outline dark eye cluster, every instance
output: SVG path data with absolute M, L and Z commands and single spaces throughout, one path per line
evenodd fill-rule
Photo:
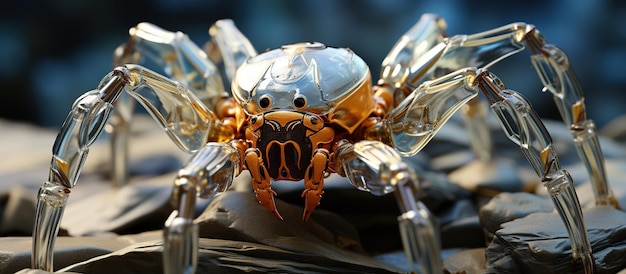
M 265 96 L 261 98 L 260 98 L 259 102 L 259 106 L 264 109 L 269 107 L 271 104 L 271 99 L 269 97 Z
M 302 108 L 306 106 L 306 99 L 303 97 L 302 96 L 294 98 L 293 103 L 294 107 L 298 108 L 298 109 Z
M 292 101 L 292 106 L 296 109 L 302 109 L 306 107 L 307 103 L 306 97 L 300 95 L 295 96 Z M 262 109 L 267 109 L 271 107 L 273 103 L 271 97 L 266 95 L 264 95 L 259 98 L 257 102 L 258 106 Z

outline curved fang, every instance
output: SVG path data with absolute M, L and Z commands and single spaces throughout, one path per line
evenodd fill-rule
M 253 188 L 259 203 L 268 209 L 268 211 L 272 212 L 276 218 L 283 220 L 282 216 L 279 213 L 276 208 L 274 197 L 276 193 L 271 187 L 271 180 L 267 169 L 264 165 L 260 157 L 261 153 L 258 149 L 252 148 L 245 151 L 245 163 L 251 175 L 252 179 Z
M 305 190 L 303 191 L 301 196 L 305 198 L 305 206 L 302 218 L 306 223 L 314 210 L 320 203 L 323 194 L 324 180 L 324 175 L 327 168 L 329 159 L 329 152 L 325 149 L 317 149 L 314 153 L 311 163 L 306 171 L 304 180 L 305 186 Z

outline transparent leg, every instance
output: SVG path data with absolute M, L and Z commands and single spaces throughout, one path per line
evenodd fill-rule
M 572 179 L 568 172 L 560 167 L 557 155 L 553 148 L 551 137 L 541 120 L 525 98 L 515 91 L 505 89 L 504 85 L 495 75 L 485 72 L 479 79 L 479 84 L 481 89 L 491 103 L 492 110 L 500 122 L 503 129 L 511 141 L 518 145 L 550 194 L 570 237 L 572 252 L 572 260 L 582 259 L 586 273 L 593 273 L 593 263 L 592 252 L 585 226 L 581 207 L 573 185 Z
M 419 186 L 419 178 L 413 169 L 404 162 L 400 155 L 392 148 L 378 141 L 361 141 L 354 144 L 350 144 L 342 141 L 336 151 L 336 159 L 342 167 L 343 173 L 356 188 L 362 190 L 370 192 L 375 195 L 384 195 L 393 191 L 402 214 L 398 217 L 399 227 L 405 252 L 409 265 L 415 273 L 431 274 L 442 273 L 440 234 L 437 222 L 424 205 L 418 200 Z
M 550 181 L 544 182 L 544 185 L 550 194 L 557 210 L 566 227 L 571 241 L 572 251 L 572 256 L 574 260 L 581 258 L 586 273 L 593 273 L 594 263 L 590 244 L 583 221 L 583 216 L 579 201 L 574 188 L 573 181 L 566 170 L 561 170 L 554 174 L 556 176 Z
M 31 258 L 31 266 L 36 269 L 40 269 L 51 272 L 53 271 L 53 249 L 60 222 L 64 211 L 66 202 L 69 196 L 66 192 L 66 188 L 46 181 L 42 186 L 39 191 L 36 214 L 35 217 L 33 239 L 33 254 Z
M 127 93 L 122 93 L 117 101 L 115 105 L 116 110 L 113 114 L 106 129 L 110 135 L 112 166 L 111 175 L 113 186 L 120 187 L 126 184 L 128 180 L 128 154 L 130 130 L 130 125 L 134 108 L 137 102 Z
M 612 194 L 606 174 L 605 170 L 604 161 L 597 135 L 595 125 L 592 120 L 586 120 L 583 122 L 572 126 L 572 133 L 574 136 L 574 141 L 577 151 L 586 167 L 590 176 L 591 183 L 597 205 L 609 205 L 619 209 L 620 207 L 618 202 Z
M 166 221 L 164 230 L 163 257 L 164 272 L 168 274 L 187 273 L 195 273 L 198 254 L 198 226 L 193 222 L 197 197 L 210 198 L 227 190 L 232 183 L 233 179 L 239 172 L 239 152 L 233 147 L 228 144 L 218 143 L 208 143 L 198 151 L 186 165 L 180 170 L 174 183 L 173 200 L 177 208 Z
M 407 259 L 409 264 L 414 270 L 421 269 L 421 273 L 441 273 L 442 269 L 442 264 L 440 258 L 440 241 L 438 230 L 436 226 L 436 222 L 425 206 L 420 202 L 416 202 L 417 210 L 413 210 L 402 214 L 398 219 L 402 240 Z
M 471 149 L 479 160 L 486 162 L 491 161 L 493 150 L 491 138 L 491 134 L 487 118 L 488 107 L 485 102 L 477 97 L 475 97 L 461 108 L 462 112 L 462 116 L 469 135 Z
M 39 191 L 35 220 L 34 219 L 32 268 L 52 271 L 53 265 L 53 250 L 56 237 L 63 212 L 71 191 L 77 182 L 79 175 L 88 155 L 89 147 L 100 134 L 110 116 L 112 109 L 112 105 L 118 97 L 125 84 L 123 77 L 116 72 L 112 72 L 103 79 L 97 90 L 90 91 L 84 94 L 75 101 L 72 108 L 56 138 L 52 151 L 52 157 L 48 179 L 41 187 Z
M 165 223 L 163 259 L 164 267 L 164 273 L 169 274 L 187 273 L 191 274 L 194 273 L 197 265 L 198 249 L 198 227 L 191 219 L 179 216 L 179 211 L 174 211 Z

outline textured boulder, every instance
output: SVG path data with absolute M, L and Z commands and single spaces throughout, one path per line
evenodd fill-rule
M 487 273 L 584 273 L 581 261 L 572 262 L 570 241 L 564 225 L 557 213 L 534 213 L 525 217 L 503 224 L 501 229 L 496 232 L 495 237 L 486 251 L 488 264 Z M 610 207 L 595 207 L 584 211 L 584 218 L 592 248 L 595 262 L 595 273 L 614 273 L 626 268 L 626 213 Z
M 197 220 L 200 236 L 199 249 L 198 272 L 205 273 L 210 272 L 231 273 L 256 272 L 261 273 L 271 272 L 294 273 L 311 272 L 334 273 L 398 273 L 403 271 L 399 268 L 379 262 L 364 252 L 359 243 L 359 238 L 353 227 L 336 214 L 320 210 L 315 211 L 310 220 L 304 224 L 301 220 L 302 208 L 278 201 L 277 205 L 285 221 L 278 220 L 255 200 L 254 193 L 231 191 L 218 196 Z M 60 271 L 88 273 L 133 273 L 137 271 L 148 273 L 160 272 L 162 268 L 162 248 L 160 231 L 124 236 L 128 240 L 138 236 L 142 241 L 131 240 L 136 243 L 109 253 L 73 264 Z M 85 252 L 77 246 L 67 251 L 71 253 Z M 82 240 L 86 246 L 92 246 L 87 237 Z M 70 238 L 61 237 L 60 242 Z
M 552 212 L 555 208 L 551 200 L 543 197 L 528 193 L 520 192 L 515 193 L 501 193 L 490 200 L 487 204 L 480 208 L 478 215 L 482 226 L 489 237 L 493 236 L 502 224 L 516 219 L 521 218 L 533 213 L 540 212 Z

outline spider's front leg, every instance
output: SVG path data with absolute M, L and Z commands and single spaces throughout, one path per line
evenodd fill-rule
M 531 60 L 544 86 L 544 91 L 550 91 L 564 122 L 570 129 L 578 153 L 588 172 L 597 205 L 610 205 L 618 209 L 620 205 L 613 195 L 607 178 L 603 156 L 595 124 L 587 115 L 583 92 L 565 53 L 558 48 L 547 43 L 539 31 L 532 29 L 524 38 L 532 54 Z
M 418 194 L 420 189 L 418 176 L 415 172 L 401 157 L 393 148 L 378 141 L 360 141 L 353 144 L 344 140 L 339 143 L 335 153 L 335 168 L 338 173 L 348 178 L 351 183 L 358 189 L 370 192 L 376 195 L 383 195 L 391 192 L 395 193 L 398 204 L 402 214 L 398 218 L 403 244 L 409 265 L 418 273 L 441 273 L 442 267 L 440 256 L 441 246 L 438 225 L 426 207 L 418 199 Z
M 413 194 L 418 188 L 416 175 L 401 159 L 397 152 L 408 157 L 421 151 L 450 118 L 469 101 L 477 96 L 478 90 L 472 85 L 477 70 L 468 67 L 432 81 L 425 82 L 406 96 L 397 106 L 386 114 L 381 121 L 371 128 L 367 138 L 383 141 L 394 148 L 394 149 L 380 143 L 360 142 L 347 149 L 338 149 L 335 162 L 342 162 L 345 174 L 357 174 L 356 177 L 347 175 L 357 187 L 377 193 L 385 193 L 395 190 L 400 208 L 404 213 L 399 219 L 405 252 L 411 267 L 418 273 L 441 273 L 439 228 L 432 220 L 425 206 L 415 199 L 417 196 Z M 419 261 L 422 271 L 415 265 Z M 386 93 L 383 85 L 381 93 Z M 390 183 L 391 178 L 397 182 Z
M 113 61 L 115 67 L 127 64 L 143 64 L 150 61 L 171 78 L 183 84 L 206 106 L 210 109 L 214 109 L 225 100 L 228 95 L 224 86 L 224 82 L 216 65 L 219 61 L 224 63 L 230 81 L 235 68 L 239 66 L 246 58 L 257 54 L 247 38 L 237 29 L 232 20 L 225 19 L 218 21 L 211 27 L 209 33 L 212 40 L 208 43 L 212 46 L 208 55 L 185 34 L 181 32 L 171 32 L 149 23 L 141 23 L 129 30 L 129 40 L 115 50 Z M 127 180 L 127 159 L 128 137 L 135 101 L 127 94 L 122 94 L 116 104 L 114 113 L 107 128 L 111 135 L 113 169 L 112 174 L 113 182 L 119 186 L 124 184 Z
M 216 66 L 209 61 L 205 53 L 182 32 L 171 32 L 149 23 L 140 23 L 129 30 L 129 38 L 127 42 L 119 46 L 115 51 L 113 57 L 113 65 L 117 67 L 127 64 L 141 64 L 151 61 L 161 68 L 167 75 L 186 86 L 206 105 L 212 107 L 218 100 L 226 96 L 220 74 Z M 130 126 L 136 102 L 129 94 L 122 94 L 114 106 L 116 110 L 111 117 L 107 130 L 110 134 L 112 162 L 111 177 L 114 185 L 121 186 L 127 183 L 128 177 L 127 165 L 128 159 L 128 137 L 131 131 Z
M 55 142 L 49 178 L 40 188 L 34 224 L 32 267 L 52 271 L 53 267 L 53 249 L 60 222 L 67 199 L 77 180 L 88 153 L 89 147 L 99 135 L 109 118 L 115 102 L 124 90 L 139 101 L 178 146 L 185 151 L 196 151 L 208 142 L 227 142 L 234 138 L 234 129 L 220 121 L 214 112 L 206 108 L 194 94 L 181 84 L 137 65 L 128 65 L 117 68 L 103 79 L 97 90 L 87 92 L 75 102 Z
M 582 90 L 564 52 L 552 45 L 548 44 L 535 26 L 524 23 L 514 23 L 476 34 L 446 37 L 444 20 L 428 13 L 396 44 L 383 63 L 380 85 L 393 87 L 397 104 L 422 83 L 467 67 L 473 67 L 486 69 L 507 58 L 523 51 L 527 46 L 531 53 L 531 61 L 544 86 L 544 91 L 550 91 L 566 126 L 570 128 L 579 157 L 587 169 L 597 205 L 611 205 L 619 209 L 619 204 L 612 194 L 606 174 L 603 157 L 594 122 L 587 117 Z M 471 138 L 471 146 L 480 159 L 489 160 L 492 149 L 488 138 L 489 132 L 485 114 L 485 104 L 474 100 L 465 105 L 463 112 Z
M 593 260 L 590 246 L 582 216 L 582 211 L 575 192 L 571 178 L 567 172 L 560 167 L 556 154 L 551 145 L 551 139 L 544 126 L 528 103 L 516 92 L 506 90 L 498 78 L 484 70 L 478 70 L 474 68 L 465 68 L 432 81 L 425 82 L 409 95 L 394 109 L 384 117 L 382 129 L 387 131 L 395 148 L 406 155 L 412 155 L 420 151 L 453 114 L 476 95 L 479 90 L 485 94 L 491 104 L 492 109 L 500 120 L 505 131 L 511 140 L 518 144 L 550 193 L 569 234 L 572 244 L 573 259 L 581 258 L 585 269 L 585 273 L 593 273 Z
M 504 84 L 494 75 L 486 71 L 481 71 L 477 76 L 475 82 L 488 99 L 493 110 L 510 140 L 519 145 L 524 155 L 532 166 L 548 191 L 559 214 L 564 223 L 570 237 L 573 260 L 582 259 L 585 273 L 594 273 L 594 263 L 591 247 L 583 220 L 582 210 L 570 175 L 566 170 L 561 168 L 556 153 L 553 148 L 551 138 L 545 127 L 528 102 L 517 92 L 505 89 Z
M 116 70 L 104 78 L 97 90 L 87 92 L 75 101 L 55 141 L 52 151 L 52 157 L 48 179 L 40 188 L 38 193 L 33 235 L 33 254 L 31 258 L 32 267 L 49 271 L 53 270 L 53 249 L 61 217 L 72 189 L 76 184 L 81 170 L 86 160 L 90 146 L 100 134 L 110 116 L 113 109 L 113 104 L 117 99 L 126 84 L 126 77 L 122 71 Z
M 194 273 L 197 265 L 198 249 L 198 227 L 194 222 L 196 197 L 211 198 L 229 188 L 233 180 L 240 172 L 241 155 L 238 141 L 233 141 L 229 143 L 219 143 L 213 142 L 209 143 L 196 152 L 190 161 L 179 171 L 174 183 L 173 201 L 177 209 L 173 211 L 165 224 L 164 233 L 164 243 L 163 254 L 164 272 L 169 274 L 182 273 Z

